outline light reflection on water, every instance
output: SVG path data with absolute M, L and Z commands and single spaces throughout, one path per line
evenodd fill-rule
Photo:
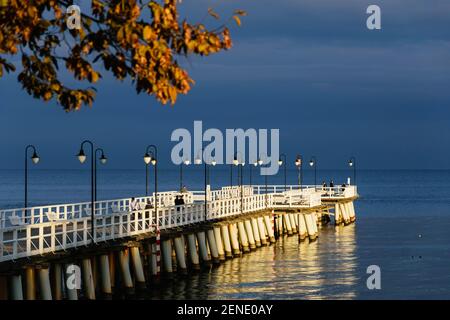
M 357 260 L 355 255 L 356 243 L 356 225 L 336 228 L 332 226 L 322 227 L 319 239 L 311 243 L 307 241 L 299 243 L 296 235 L 280 239 L 276 245 L 261 248 L 240 258 L 229 260 L 208 272 L 190 275 L 184 278 L 178 277 L 170 281 L 164 279 L 164 284 L 150 294 L 147 298 L 158 299 L 351 299 L 356 297 L 355 285 L 359 280 L 356 276 Z

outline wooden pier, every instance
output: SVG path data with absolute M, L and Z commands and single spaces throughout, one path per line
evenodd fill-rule
M 4 210 L 0 210 L 0 299 L 28 300 L 41 299 L 45 300 L 108 299 L 114 297 L 133 297 L 139 292 L 173 275 L 199 271 L 221 263 L 227 259 L 235 258 L 276 242 L 279 237 L 297 235 L 300 241 L 315 241 L 319 236 L 318 225 L 323 224 L 347 225 L 355 221 L 354 201 L 358 196 L 356 186 L 335 187 L 331 188 L 319 186 L 262 186 L 225 187 L 215 190 L 184 192 L 169 191 L 146 197 L 122 199 L 96 202 L 94 228 L 92 233 L 91 203 L 67 204 Z M 186 204 L 174 206 L 175 196 L 182 196 Z

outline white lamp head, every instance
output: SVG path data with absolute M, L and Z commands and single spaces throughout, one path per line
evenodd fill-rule
M 86 160 L 87 157 L 86 156 L 83 149 L 80 149 L 80 151 L 78 155 L 77 156 L 81 164 L 83 164 Z

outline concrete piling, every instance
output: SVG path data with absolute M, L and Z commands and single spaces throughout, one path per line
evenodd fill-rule
M 250 252 L 249 243 L 246 232 L 245 228 L 244 223 L 243 221 L 239 221 L 237 224 L 240 243 L 242 247 L 243 252 L 246 253 Z
M 211 256 L 214 264 L 219 264 L 220 262 L 219 256 L 216 239 L 215 238 L 214 229 L 210 228 L 206 231 L 208 246 L 210 250 Z
M 104 299 L 110 299 L 112 296 L 112 286 L 110 270 L 111 270 L 109 261 L 110 263 L 109 255 L 107 254 L 103 254 L 99 256 L 100 267 L 101 289 L 101 293 Z
M 256 250 L 256 246 L 255 239 L 253 232 L 252 224 L 250 219 L 246 219 L 244 222 L 244 225 L 247 236 L 250 249 L 251 250 Z
M 221 261 L 225 261 L 225 252 L 224 245 L 222 239 L 221 230 L 220 226 L 214 226 L 214 235 L 218 252 L 220 262 Z
M 201 231 L 197 232 L 197 238 L 199 254 L 200 254 L 202 261 L 202 263 L 208 266 L 211 265 L 211 260 L 208 254 L 207 247 L 205 232 L 204 231 Z
M 253 233 L 254 238 L 255 242 L 255 246 L 258 247 L 256 248 L 261 247 L 261 240 L 260 233 L 259 231 L 257 218 L 252 217 L 251 220 L 251 222 Z
M 264 224 L 264 218 L 262 217 L 258 217 L 257 219 L 258 225 L 258 229 L 260 236 L 261 244 L 262 246 L 266 246 L 268 245 L 266 232 L 265 228 L 266 228 Z
M 190 233 L 187 235 L 188 243 L 188 247 L 191 265 L 192 269 L 195 270 L 199 270 L 200 268 L 199 256 L 198 255 L 196 242 L 196 238 L 194 233 Z
M 77 286 L 81 286 L 81 277 L 79 278 L 77 277 L 82 275 L 72 274 L 69 271 L 75 266 L 72 264 L 66 264 L 65 267 L 64 277 L 64 281 L 66 292 L 66 293 L 68 300 L 78 300 L 78 291 Z M 71 278 L 74 277 L 76 278 Z
M 241 253 L 238 240 L 238 233 L 236 225 L 236 223 L 230 223 L 228 227 L 229 227 L 229 232 L 231 243 L 232 248 L 233 252 L 233 257 L 239 256 Z
M 305 217 L 303 213 L 298 213 L 299 229 L 299 241 L 301 241 L 305 240 L 308 235 L 308 231 L 307 230 Z
M 230 235 L 229 228 L 227 224 L 223 224 L 222 226 L 221 224 L 221 234 L 223 242 L 225 254 L 225 257 L 228 259 L 233 258 L 232 246 L 231 245 Z
M 285 223 L 286 229 L 288 236 L 292 236 L 293 234 L 293 232 L 290 218 L 290 214 L 286 213 L 283 213 L 282 216 L 283 216 L 283 220 Z
M 161 245 L 161 249 L 164 272 L 169 275 L 172 275 L 173 271 L 172 258 L 172 247 L 171 240 L 169 239 L 163 239 Z
M 266 231 L 268 232 L 270 243 L 274 243 L 276 242 L 274 232 L 273 226 L 270 220 L 270 219 L 269 215 L 265 215 L 264 218 L 265 225 L 266 227 Z
M 293 234 L 296 234 L 297 232 L 297 228 L 295 216 L 293 213 L 289 213 L 288 216 L 290 221 L 291 227 Z
M 62 269 L 61 264 L 57 263 L 53 265 L 52 280 L 52 295 L 54 300 L 62 300 L 63 296 L 62 287 Z
M 312 215 L 311 213 L 308 213 L 304 214 L 306 225 L 306 227 L 308 234 L 310 240 L 313 241 L 316 239 L 316 227 L 312 217 Z
M 186 254 L 184 238 L 182 235 L 178 235 L 178 236 L 174 238 L 174 244 L 177 262 L 177 272 L 181 273 L 182 274 L 187 274 Z
M 36 300 L 36 287 L 35 270 L 34 266 L 26 266 L 24 271 L 25 277 L 25 299 L 28 300 Z
M 38 275 L 40 292 L 40 296 L 41 300 L 52 300 L 51 286 L 50 283 L 49 267 L 47 266 L 40 266 L 38 270 Z
M 95 291 L 93 275 L 91 262 L 90 258 L 84 258 L 82 261 L 82 274 L 83 280 L 84 294 L 85 298 L 91 300 L 95 300 L 96 296 L 95 295 Z
M 134 294 L 133 280 L 132 279 L 130 269 L 130 265 L 129 248 L 125 248 L 119 251 L 119 261 L 121 274 L 122 284 L 124 290 L 126 295 L 130 295 Z
M 10 299 L 13 300 L 23 300 L 22 281 L 21 275 L 20 274 L 10 275 Z

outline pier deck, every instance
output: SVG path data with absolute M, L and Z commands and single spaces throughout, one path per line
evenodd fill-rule
M 92 235 L 91 222 L 91 203 L 80 203 L 44 206 L 14 209 L 0 210 L 0 263 L 9 262 L 50 254 L 56 254 L 79 249 L 95 244 L 119 243 L 137 237 L 143 238 L 155 236 L 157 229 L 164 232 L 179 228 L 183 228 L 207 222 L 213 222 L 266 210 L 286 210 L 319 209 L 325 204 L 343 201 L 353 201 L 357 196 L 357 186 L 326 188 L 319 186 L 305 186 L 300 189 L 298 186 L 260 186 L 224 187 L 218 190 L 207 190 L 205 207 L 205 191 L 195 191 L 183 193 L 173 191 L 159 192 L 156 198 L 158 211 L 154 209 L 155 195 L 136 198 L 133 204 L 130 198 L 95 202 L 95 231 Z M 183 195 L 186 204 L 175 206 L 174 200 L 177 195 Z

